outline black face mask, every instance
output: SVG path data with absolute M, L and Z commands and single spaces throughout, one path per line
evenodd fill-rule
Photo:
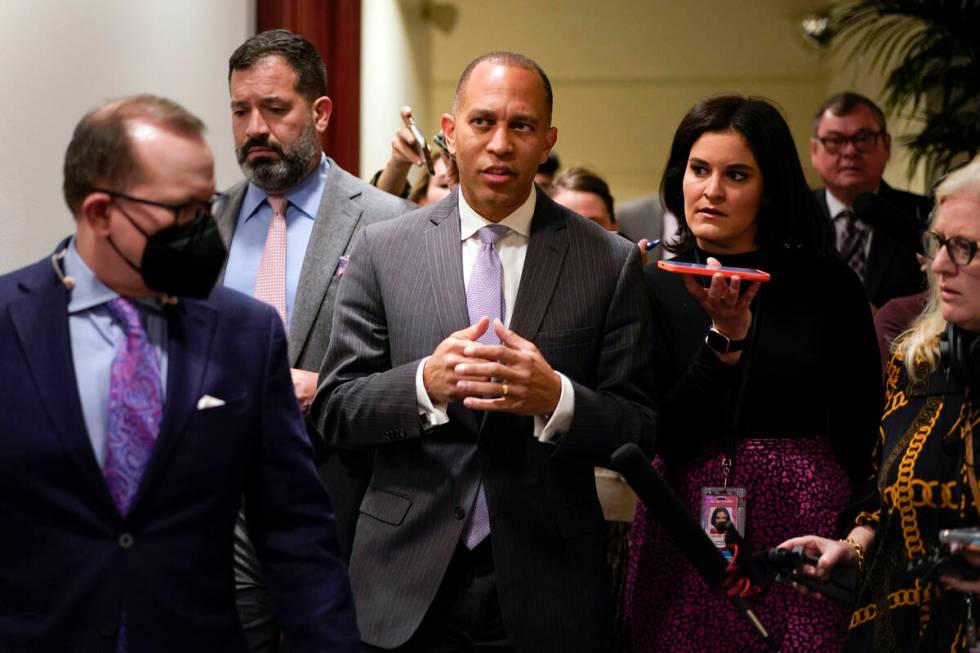
M 206 298 L 214 287 L 223 266 L 227 252 L 213 217 L 205 212 L 188 224 L 176 224 L 149 235 L 122 209 L 122 212 L 135 228 L 147 238 L 140 267 L 131 262 L 109 238 L 109 243 L 124 261 L 141 274 L 145 285 L 154 291 L 177 297 Z

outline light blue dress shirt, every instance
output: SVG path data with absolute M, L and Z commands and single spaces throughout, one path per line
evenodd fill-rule
M 121 325 L 115 321 L 105 304 L 120 295 L 110 289 L 98 279 L 80 256 L 72 239 L 62 263 L 65 275 L 75 279 L 68 306 L 69 335 L 75 374 L 85 425 L 99 467 L 104 467 L 109 391 L 112 364 L 118 347 L 124 342 L 125 333 Z M 149 339 L 159 358 L 163 396 L 165 400 L 167 372 L 167 323 L 157 299 L 141 299 L 134 302 L 141 316 Z
M 272 216 L 272 210 L 267 200 L 267 192 L 250 182 L 244 196 L 230 248 L 224 278 L 224 285 L 250 296 L 254 295 L 257 273 Z M 288 202 L 285 216 L 287 228 L 286 279 L 286 318 L 287 326 L 291 317 L 304 258 L 326 183 L 329 166 L 326 156 L 322 155 L 319 166 L 284 195 Z

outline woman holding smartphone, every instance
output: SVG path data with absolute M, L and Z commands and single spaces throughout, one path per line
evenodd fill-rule
M 645 270 L 656 323 L 654 357 L 662 418 L 655 463 L 704 529 L 710 528 L 711 505 L 728 505 L 733 527 L 751 543 L 751 554 L 777 545 L 805 524 L 807 529 L 830 537 L 854 489 L 867 481 L 880 407 L 880 361 L 869 307 L 857 276 L 835 256 L 830 223 L 822 217 L 804 178 L 790 130 L 776 108 L 764 100 L 722 95 L 697 104 L 685 117 L 676 131 L 661 188 L 667 209 L 680 218 L 677 232 L 665 245 L 682 262 L 760 269 L 772 275 L 765 284 L 723 276 L 697 277 L 651 268 Z M 634 522 L 627 611 L 634 651 L 745 651 L 763 648 L 759 638 L 717 590 L 708 587 L 640 505 Z M 804 596 L 778 583 L 757 603 L 756 613 L 769 631 L 774 651 L 831 651 L 842 642 L 848 611 Z
M 937 208 L 926 241 L 931 264 L 929 299 L 923 312 L 894 346 L 895 353 L 886 370 L 886 403 L 880 431 L 877 483 L 866 511 L 858 515 L 845 541 L 813 536 L 790 539 L 783 547 L 802 545 L 820 560 L 816 567 L 804 567 L 804 572 L 823 580 L 838 566 L 856 567 L 864 579 L 857 606 L 851 619 L 847 645 L 848 651 L 964 651 L 974 644 L 980 608 L 970 595 L 980 593 L 980 581 L 970 581 L 950 567 L 930 573 L 929 556 L 940 547 L 940 530 L 980 526 L 980 493 L 976 466 L 980 436 L 980 258 L 977 253 L 980 238 L 980 157 L 949 176 L 936 189 Z M 967 552 L 960 572 L 980 565 L 980 557 Z

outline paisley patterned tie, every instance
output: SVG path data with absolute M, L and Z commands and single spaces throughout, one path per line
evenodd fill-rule
M 162 392 L 158 357 L 141 323 L 139 312 L 129 300 L 119 297 L 107 303 L 108 311 L 125 331 L 125 338 L 118 348 L 112 365 L 109 390 L 106 453 L 103 472 L 111 495 L 120 513 L 127 516 L 159 433 L 162 414 Z

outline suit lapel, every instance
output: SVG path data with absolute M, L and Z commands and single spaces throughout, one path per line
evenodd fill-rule
M 547 196 L 539 192 L 519 288 L 511 321 L 510 329 L 525 339 L 531 340 L 537 335 L 558 281 L 569 245 L 569 237 L 565 217 Z
M 871 298 L 876 297 L 879 288 L 883 282 L 891 260 L 898 254 L 896 241 L 882 234 L 872 233 L 870 247 L 865 268 L 864 284 L 867 296 Z
M 216 210 L 214 216 L 218 229 L 226 248 L 230 252 L 231 243 L 237 223 L 238 218 L 248 185 L 247 182 L 241 182 L 229 190 L 226 194 L 226 198 Z M 228 260 L 226 256 L 217 285 L 223 285 L 225 271 Z
M 444 337 L 469 325 L 469 320 L 463 276 L 461 249 L 461 234 L 457 201 L 437 203 L 430 218 L 434 225 L 425 232 L 424 238 L 430 289 L 432 293 L 439 333 Z
M 110 506 L 114 505 L 95 457 L 85 424 L 71 350 L 67 311 L 68 293 L 52 272 L 49 279 L 44 279 L 25 296 L 22 301 L 11 304 L 9 309 L 15 332 L 21 343 L 36 386 L 57 434 L 80 473 L 93 487 L 97 495 L 103 498 Z
M 163 420 L 157 442 L 134 501 L 134 507 L 161 474 L 170 455 L 184 433 L 188 422 L 197 407 L 196 402 L 202 395 L 203 383 L 210 355 L 211 345 L 216 325 L 216 315 L 214 309 L 205 304 L 191 300 L 165 309 L 167 313 L 168 337 L 167 354 L 168 378 Z
M 362 214 L 362 208 L 359 202 L 361 192 L 357 185 L 350 183 L 350 176 L 331 160 L 325 186 L 302 266 L 288 332 L 288 348 L 291 367 L 295 367 L 322 303 L 332 283 L 339 283 L 340 279 L 336 274 L 339 261 L 346 250 Z

